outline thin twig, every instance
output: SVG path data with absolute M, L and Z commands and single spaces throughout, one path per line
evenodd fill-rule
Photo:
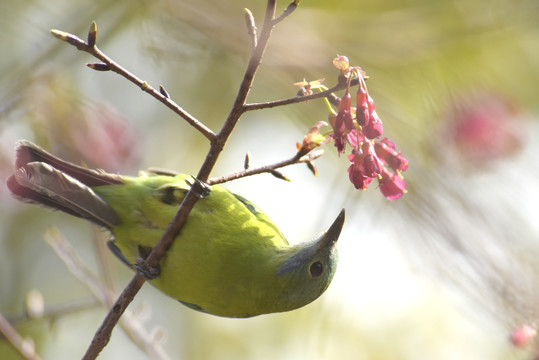
M 101 229 L 94 228 L 94 233 L 93 240 L 94 246 L 99 263 L 101 277 L 106 288 L 111 290 L 107 292 L 108 297 L 107 302 L 109 305 L 113 303 L 113 299 L 112 296 L 115 291 L 115 286 L 113 278 L 113 271 L 111 261 L 110 252 L 108 248 L 102 238 L 103 237 L 98 235 L 101 234 Z
M 286 99 L 277 100 L 266 102 L 245 104 L 245 111 L 250 111 L 271 108 L 293 104 L 326 97 L 332 102 L 334 101 L 335 97 L 334 92 L 336 92 L 344 89 L 347 87 L 346 83 L 342 84 L 338 84 L 328 89 L 318 93 L 314 93 L 310 95 L 302 96 L 298 96 Z M 351 79 L 351 86 L 356 86 L 358 83 L 358 79 Z
M 197 178 L 203 181 L 207 180 L 215 164 L 229 137 L 236 125 L 239 119 L 246 110 L 245 108 L 246 100 L 252 85 L 254 78 L 264 54 L 268 42 L 273 28 L 273 21 L 275 14 L 276 0 L 268 0 L 266 10 L 264 21 L 258 44 L 251 57 L 239 88 L 235 101 L 225 122 L 217 136 L 215 141 L 211 143 L 211 146 L 207 156 L 197 176 Z
M 75 46 L 78 50 L 86 52 L 98 59 L 102 61 L 102 64 L 98 63 L 91 63 L 86 65 L 95 70 L 106 71 L 112 71 L 120 75 L 139 87 L 140 89 L 149 94 L 180 116 L 209 140 L 212 141 L 215 137 L 213 131 L 207 127 L 186 111 L 164 94 L 150 86 L 147 82 L 140 79 L 130 72 L 118 64 L 100 50 L 95 44 L 92 46 L 76 36 L 66 32 L 58 30 L 51 30 L 51 33 L 57 38 Z M 94 22 L 91 27 L 88 38 L 94 41 L 97 34 L 97 30 Z
M 63 304 L 54 306 L 46 306 L 43 310 L 43 312 L 37 319 L 47 320 L 52 323 L 57 319 L 77 312 L 87 311 L 89 309 L 101 306 L 94 296 L 89 298 L 67 304 Z M 26 310 L 25 312 L 17 315 L 8 317 L 8 321 L 13 324 L 25 323 L 29 321 L 36 320 L 36 316 L 31 316 Z
M 39 360 L 41 359 L 35 351 L 34 345 L 32 341 L 24 339 L 16 330 L 7 320 L 0 312 L 0 332 L 13 346 L 25 359 L 32 360 Z
M 209 179 L 207 183 L 211 185 L 219 184 L 230 181 L 245 177 L 263 173 L 271 173 L 276 169 L 300 163 L 308 163 L 322 156 L 324 151 L 321 149 L 316 151 L 312 151 L 308 154 L 301 157 L 297 154 L 290 158 L 270 165 L 263 166 L 256 168 L 252 168 L 241 171 L 224 176 Z
M 106 302 L 107 296 L 106 291 L 94 273 L 90 269 L 85 266 L 72 247 L 67 242 L 56 228 L 50 228 L 45 232 L 44 237 L 45 241 L 52 247 L 57 254 L 64 262 L 73 275 L 88 287 L 95 297 L 101 301 L 105 299 Z
M 300 2 L 300 0 L 296 0 L 291 3 L 288 6 L 279 17 L 273 20 L 273 25 L 275 25 L 283 20 L 287 17 L 296 9 Z
M 216 137 L 212 130 L 207 127 L 197 119 L 190 114 L 171 99 L 149 85 L 147 82 L 140 79 L 122 67 L 107 56 L 99 48 L 95 47 L 88 52 L 109 66 L 110 70 L 122 76 L 133 83 L 165 105 L 185 120 L 209 140 L 211 141 Z
M 104 283 L 100 281 L 84 263 L 66 239 L 60 233 L 57 229 L 51 228 L 45 234 L 45 238 L 48 243 L 62 260 L 68 268 L 81 282 L 87 286 L 102 305 L 109 307 L 112 303 L 112 298 L 111 289 L 108 289 Z M 160 359 L 165 360 L 170 359 L 160 345 L 159 341 L 153 341 L 152 336 L 144 328 L 137 317 L 130 311 L 126 310 L 120 321 L 120 325 L 126 333 L 133 341 L 136 345 L 153 359 Z

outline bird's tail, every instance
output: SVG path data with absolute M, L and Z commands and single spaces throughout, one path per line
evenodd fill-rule
M 31 142 L 22 140 L 17 143 L 16 151 L 15 172 L 7 181 L 7 185 L 14 196 L 23 201 L 42 204 L 55 209 L 60 210 L 72 215 L 84 218 L 104 227 L 111 228 L 119 224 L 121 220 L 113 208 L 109 205 L 90 188 L 94 186 L 124 183 L 120 175 L 108 174 L 101 171 L 84 168 L 57 158 Z

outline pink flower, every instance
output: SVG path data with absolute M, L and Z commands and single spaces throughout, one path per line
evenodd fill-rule
M 377 114 L 375 109 L 370 114 L 368 124 L 364 127 L 363 128 L 363 133 L 367 139 L 374 139 L 382 135 L 383 131 L 383 125 L 381 120 Z
M 345 133 L 345 128 L 343 119 L 335 115 L 330 115 L 328 120 L 331 125 L 333 129 L 333 134 L 331 134 L 334 140 L 339 155 L 344 154 L 346 144 Z
M 445 130 L 444 135 L 456 149 L 466 164 L 481 168 L 488 166 L 498 160 L 515 155 L 518 150 L 522 148 L 524 141 L 523 133 L 527 131 L 525 120 L 522 109 L 511 98 L 495 93 L 488 92 L 473 96 L 468 96 L 458 100 L 448 119 L 449 128 Z
M 408 166 L 408 160 L 402 156 L 400 152 L 395 152 L 395 144 L 386 138 L 385 138 L 378 142 L 375 142 L 374 147 L 377 155 L 383 162 L 387 164 L 395 171 L 403 171 L 407 170 Z
M 340 100 L 339 107 L 339 111 L 337 115 L 337 123 L 343 123 L 345 128 L 349 131 L 353 130 L 355 127 L 353 122 L 353 118 L 351 112 L 351 96 L 348 90 Z
M 390 172 L 384 168 L 379 179 L 379 186 L 382 193 L 388 200 L 392 201 L 400 198 L 403 194 L 407 192 L 405 183 L 403 179 L 399 176 Z
M 375 108 L 373 99 L 367 93 L 368 112 L 369 114 L 368 121 L 363 128 L 363 132 L 366 138 L 371 139 L 378 138 L 383 132 L 383 125 L 381 120 L 377 114 Z
M 379 141 L 394 150 L 396 149 L 396 146 L 394 142 L 390 140 L 386 137 Z
M 353 130 L 349 132 L 346 136 L 346 139 L 349 144 L 353 147 L 354 151 L 358 150 L 361 144 L 365 139 L 361 132 L 357 129 L 353 129 Z
M 351 131 L 355 129 L 354 120 L 353 122 L 353 117 L 350 110 L 346 110 L 344 113 L 344 122 L 345 126 L 348 131 Z
M 346 86 L 346 92 L 339 100 L 337 114 L 331 109 L 329 119 L 333 132 L 328 135 L 326 139 L 333 139 L 339 155 L 345 152 L 347 143 L 351 145 L 352 150 L 348 157 L 351 164 L 348 169 L 349 178 L 356 189 L 365 190 L 374 178 L 378 179 L 381 192 L 390 201 L 397 199 L 407 192 L 405 183 L 401 173 L 407 169 L 409 161 L 396 151 L 394 143 L 386 138 L 374 141 L 383 134 L 383 124 L 375 109 L 374 102 L 369 93 L 365 82 L 366 74 L 360 67 L 350 65 L 348 59 L 344 56 L 339 56 L 332 63 L 340 70 L 339 81 L 340 85 Z M 352 108 L 350 90 L 353 78 L 357 79 L 358 85 L 356 96 L 356 106 Z M 307 148 L 306 141 L 310 145 L 310 138 L 305 137 L 303 146 L 299 149 Z M 305 87 L 305 81 L 299 85 Z
M 364 141 L 360 149 L 356 150 L 354 153 L 349 155 L 349 158 L 351 165 L 348 170 L 350 179 L 356 188 L 357 189 L 365 190 L 374 177 L 376 177 L 381 173 L 383 166 L 382 162 L 378 158 L 370 141 Z
M 367 97 L 367 91 L 363 86 L 362 82 L 360 82 L 356 96 L 356 120 L 359 126 L 364 126 L 368 125 L 370 117 L 368 102 Z
M 350 181 L 352 182 L 356 189 L 364 190 L 367 189 L 367 185 L 372 181 L 372 178 L 365 175 L 363 164 L 363 156 L 358 151 L 353 154 L 349 154 L 349 159 L 352 163 L 348 170 Z
M 381 173 L 383 166 L 382 162 L 380 160 L 377 156 L 374 148 L 371 141 L 365 141 L 362 145 L 362 151 L 364 159 L 363 160 L 363 166 L 366 176 L 371 177 L 377 177 Z
M 510 340 L 512 344 L 516 347 L 520 348 L 524 348 L 531 343 L 537 334 L 537 330 L 535 328 L 528 325 L 523 325 L 518 328 L 514 329 L 510 336 Z

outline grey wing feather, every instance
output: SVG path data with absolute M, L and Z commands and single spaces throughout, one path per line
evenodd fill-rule
M 42 204 L 91 221 L 99 225 L 110 229 L 116 225 L 120 224 L 121 220 L 115 210 L 100 197 L 89 187 L 71 176 L 62 172 L 47 164 L 42 162 L 28 162 L 21 165 L 17 171 L 8 179 L 7 184 L 12 193 L 17 197 L 23 200 Z
M 41 162 L 47 164 L 64 173 L 69 175 L 84 184 L 90 187 L 102 185 L 115 184 L 122 184 L 123 180 L 121 176 L 116 174 L 110 174 L 100 170 L 89 169 L 63 160 L 49 153 L 45 150 L 29 141 L 25 140 L 18 140 L 16 146 L 16 156 L 15 167 L 18 169 L 29 163 L 36 162 Z

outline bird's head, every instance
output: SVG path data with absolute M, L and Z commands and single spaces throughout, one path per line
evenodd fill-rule
M 279 295 L 278 303 L 287 304 L 291 308 L 282 311 L 292 310 L 308 304 L 318 298 L 327 288 L 331 282 L 337 266 L 337 251 L 336 244 L 344 223 L 345 217 L 345 210 L 343 209 L 328 230 L 313 241 L 296 246 L 290 248 L 291 252 L 276 272 L 277 277 L 282 285 L 282 291 Z

